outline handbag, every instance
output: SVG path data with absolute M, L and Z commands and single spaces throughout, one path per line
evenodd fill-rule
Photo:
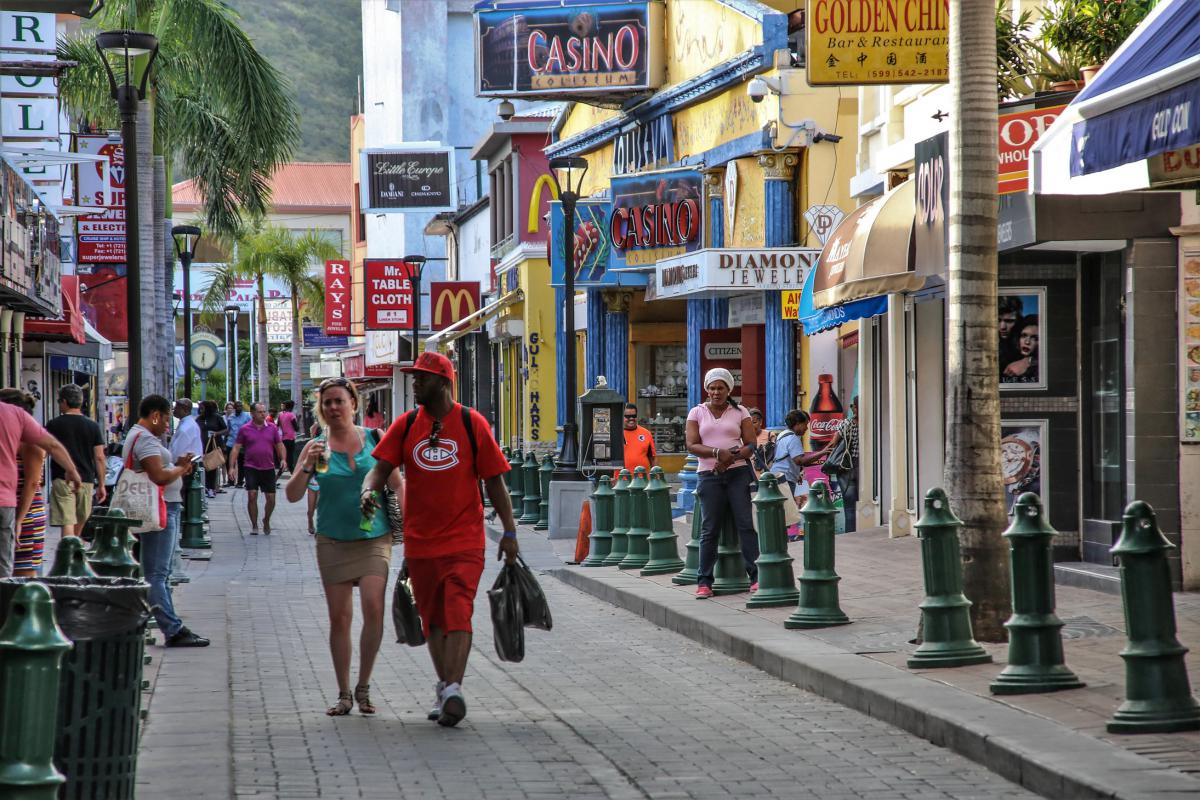
M 848 439 L 843 435 L 820 467 L 823 473 L 830 476 L 851 472 L 854 466 L 852 456 L 849 450 Z
M 120 508 L 129 519 L 141 520 L 141 524 L 130 528 L 131 533 L 137 534 L 162 530 L 167 527 L 167 510 L 162 487 L 154 483 L 146 472 L 136 472 L 132 467 L 136 441 L 139 432 L 135 436 L 117 482 L 109 508 Z
M 225 465 L 226 459 L 224 452 L 216 446 L 216 436 L 211 434 L 204 454 L 202 463 L 206 471 L 213 471 Z
M 397 577 L 393 595 L 392 614 L 398 643 L 403 643 L 413 647 L 420 646 L 426 642 L 421 619 L 413 597 L 409 583 L 409 575 L 406 561 L 405 560 Z

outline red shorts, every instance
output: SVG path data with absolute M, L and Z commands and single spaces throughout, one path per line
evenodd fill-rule
M 425 635 L 429 638 L 431 628 L 436 627 L 444 633 L 457 631 L 470 632 L 475 600 L 484 565 L 484 552 L 480 550 L 429 558 L 406 558 L 415 602 L 423 623 Z

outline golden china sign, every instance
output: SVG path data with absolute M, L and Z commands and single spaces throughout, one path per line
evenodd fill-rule
M 807 70 L 809 83 L 813 85 L 841 85 L 938 83 L 948 81 L 948 32 L 949 0 L 807 0 Z

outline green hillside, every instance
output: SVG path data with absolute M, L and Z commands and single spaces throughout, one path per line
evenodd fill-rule
M 359 0 L 226 0 L 242 17 L 243 27 L 259 49 L 284 75 L 290 85 L 301 114 L 302 135 L 295 161 L 349 161 L 349 116 L 355 112 L 357 83 L 362 68 L 361 9 Z

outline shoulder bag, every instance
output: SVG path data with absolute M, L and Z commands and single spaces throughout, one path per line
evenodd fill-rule
M 225 465 L 226 459 L 224 452 L 216 445 L 216 434 L 211 434 L 202 461 L 205 470 L 210 471 L 215 470 Z
M 154 483 L 146 472 L 137 472 L 132 467 L 138 433 L 131 444 L 110 503 L 110 508 L 120 508 L 128 518 L 140 520 L 141 525 L 129 528 L 131 532 L 136 534 L 164 530 L 167 526 L 167 510 L 162 487 Z

